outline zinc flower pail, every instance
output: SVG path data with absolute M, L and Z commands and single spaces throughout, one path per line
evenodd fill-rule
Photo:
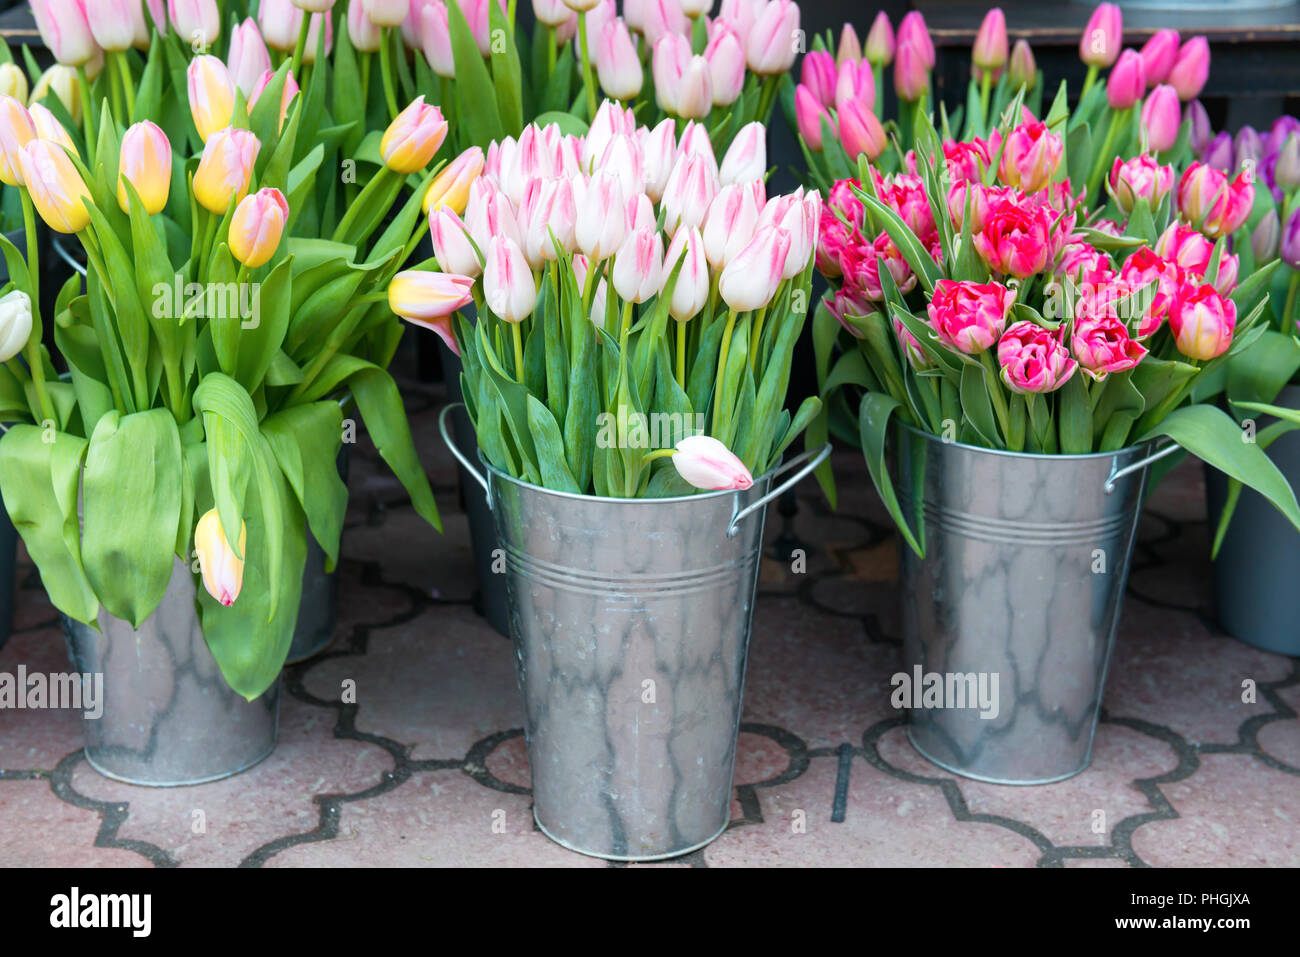
M 903 669 L 894 679 L 895 705 L 909 708 L 908 737 L 917 751 L 940 768 L 977 780 L 1012 785 L 1046 784 L 1071 777 L 1088 766 L 1125 591 L 1149 462 L 1178 449 L 1171 445 L 1154 453 L 1146 446 L 1090 455 L 1038 455 L 980 449 L 902 427 L 896 431 L 899 503 L 925 547 L 924 559 L 903 544 L 901 570 Z
M 251 703 L 228 687 L 204 639 L 196 604 L 195 577 L 186 563 L 177 559 L 166 594 L 158 608 L 138 629 L 100 609 L 97 629 L 64 617 L 64 626 L 73 670 L 100 689 L 102 713 L 95 717 L 83 711 L 86 759 L 104 776 L 134 784 L 162 787 L 199 784 L 231 776 L 260 762 L 273 751 L 278 734 L 279 683 Z
M 488 465 L 485 475 L 457 450 L 445 427 L 450 406 L 440 421 L 445 442 L 485 488 L 502 547 L 519 686 L 523 700 L 535 819 L 543 833 L 571 850 L 611 860 L 640 861 L 679 856 L 708 844 L 728 827 L 746 665 L 767 503 L 808 474 L 829 454 L 829 446 L 802 454 L 757 480 L 750 489 L 657 499 L 616 499 L 556 492 L 522 482 Z
M 323 652 L 334 641 L 337 616 L 338 570 L 326 571 L 327 556 L 308 528 L 300 610 L 286 664 L 295 664 L 309 659 Z M 348 477 L 351 453 L 351 446 L 345 443 L 340 450 L 337 461 L 339 473 L 346 485 Z

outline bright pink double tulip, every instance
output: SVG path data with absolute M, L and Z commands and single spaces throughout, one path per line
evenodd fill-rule
M 1124 322 L 1112 315 L 1105 315 L 1078 319 L 1074 325 L 1071 343 L 1073 355 L 1086 374 L 1095 381 L 1101 381 L 1110 373 L 1126 371 L 1137 366 L 1147 353 L 1147 349 L 1131 337 Z
M 1077 371 L 1078 363 L 1062 343 L 1063 328 L 1053 332 L 1031 321 L 1020 321 L 1007 328 L 998 344 L 997 353 L 1003 381 L 1012 391 L 1023 394 L 1049 393 L 1058 389 Z
M 1244 224 L 1253 209 L 1255 187 L 1248 172 L 1243 170 L 1231 181 L 1220 171 L 1202 163 L 1193 162 L 1184 173 L 1179 182 L 1177 198 L 1179 210 L 1183 218 L 1212 238 L 1232 234 Z
M 1154 210 L 1173 186 L 1174 171 L 1172 166 L 1160 164 L 1148 154 L 1141 154 L 1126 161 L 1117 157 L 1109 175 L 1110 190 L 1120 208 L 1126 213 L 1131 212 L 1138 201 L 1145 201 Z
M 1030 123 L 1023 123 L 1016 127 L 1007 135 L 999 171 L 1000 178 L 1007 185 L 1016 187 L 1027 193 L 1035 193 L 1044 188 L 1051 182 L 1064 154 L 1064 145 L 1061 137 L 1049 131 L 1044 123 L 1037 121 Z
M 1169 316 L 1170 329 L 1180 354 L 1196 360 L 1205 361 L 1223 354 L 1231 346 L 1237 316 L 1235 304 L 1208 284 L 1194 285 L 1188 284 L 1172 305 Z
M 927 309 L 931 325 L 941 341 L 950 347 L 970 355 L 977 355 L 992 347 L 1001 337 L 1015 299 L 1015 292 L 996 282 L 980 283 L 944 279 L 937 282 Z
M 972 236 L 976 250 L 990 268 L 998 273 L 1024 279 L 1042 270 L 1053 257 L 1055 214 L 1049 207 L 1028 202 L 1019 202 L 1012 198 L 999 197 L 989 202 L 980 230 Z

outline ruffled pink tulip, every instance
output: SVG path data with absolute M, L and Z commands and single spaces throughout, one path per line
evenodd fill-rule
M 1015 296 L 1013 291 L 996 282 L 981 284 L 944 279 L 937 282 L 927 309 L 931 325 L 942 342 L 966 354 L 977 355 L 992 347 L 1003 333 Z
M 1232 343 L 1237 315 L 1235 304 L 1208 285 L 1193 286 L 1189 284 L 1172 305 L 1169 316 L 1169 324 L 1178 352 L 1193 360 L 1206 361 L 1225 353 Z
M 1074 357 L 1087 375 L 1095 381 L 1102 381 L 1109 373 L 1126 371 L 1137 366 L 1147 353 L 1147 349 L 1131 337 L 1125 324 L 1114 316 L 1101 316 L 1077 320 L 1074 325 L 1071 346 Z
M 1060 388 L 1077 371 L 1078 365 L 1060 340 L 1064 329 L 1052 332 L 1031 321 L 1021 321 L 1010 326 L 1001 337 L 997 350 L 1002 379 L 1012 391 L 1023 394 L 1048 393 Z
M 1020 124 L 1007 135 L 999 172 L 1001 180 L 1007 185 L 1016 187 L 1027 193 L 1035 193 L 1047 186 L 1052 180 L 1064 154 L 1064 147 L 1061 137 L 1049 131 L 1043 122 Z
M 1111 192 L 1120 208 L 1126 213 L 1131 212 L 1138 200 L 1145 201 L 1154 210 L 1173 186 L 1174 171 L 1172 166 L 1160 164 L 1148 154 L 1141 154 L 1126 161 L 1116 158 L 1108 179 Z
M 1179 182 L 1177 198 L 1179 210 L 1183 218 L 1212 238 L 1232 234 L 1244 224 L 1253 209 L 1255 189 L 1249 173 L 1243 170 L 1230 183 L 1225 174 L 1205 164 L 1193 162 L 1183 174 Z
M 1120 277 L 1125 288 L 1130 291 L 1142 290 L 1155 283 L 1151 292 L 1147 293 L 1141 304 L 1145 307 L 1134 338 L 1144 340 L 1154 334 L 1162 325 L 1181 287 L 1181 272 L 1177 263 L 1164 258 L 1154 250 L 1144 246 L 1130 255 L 1121 268 Z
M 1042 270 L 1052 257 L 1055 220 L 1054 215 L 1048 207 L 1024 203 L 1003 201 L 990 204 L 980 230 L 972 236 L 976 250 L 992 270 L 1002 274 L 1024 279 Z

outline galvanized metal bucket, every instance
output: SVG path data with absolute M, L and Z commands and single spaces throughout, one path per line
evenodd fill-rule
M 299 615 L 286 664 L 295 664 L 309 659 L 324 651 L 333 642 L 337 617 L 337 570 L 326 571 L 327 557 L 308 527 L 306 534 L 306 550 Z M 340 475 L 346 485 L 350 469 L 351 446 L 344 444 L 336 460 Z
M 1070 777 L 1087 768 L 1128 575 L 1148 464 L 1178 449 L 1173 444 L 1153 453 L 1148 447 L 1132 447 L 1112 453 L 1050 456 L 979 449 L 902 427 L 897 432 L 898 492 L 906 516 L 917 516 L 925 559 L 902 545 L 903 671 L 894 677 L 894 705 L 909 707 L 908 737 L 918 752 L 941 768 L 976 780 L 1013 785 L 1045 784 Z
M 177 560 L 163 603 L 138 629 L 100 609 L 98 630 L 65 617 L 64 626 L 73 670 L 84 676 L 102 675 L 102 716 L 83 718 L 86 757 L 91 766 L 105 776 L 134 784 L 163 787 L 199 784 L 231 776 L 258 763 L 273 751 L 278 733 L 279 683 L 251 703 L 228 687 L 203 637 L 196 605 L 195 579 L 187 564 Z
M 17 533 L 1 500 L 0 503 L 0 648 L 4 647 L 11 631 L 14 607 L 14 597 L 16 566 Z
M 524 708 L 536 823 L 545 834 L 569 849 L 614 861 L 652 860 L 685 854 L 709 843 L 727 828 L 749 638 L 767 503 L 808 474 L 829 454 L 830 446 L 803 454 L 756 481 L 751 489 L 660 499 L 616 499 L 554 492 L 520 481 L 486 465 L 487 478 L 457 448 L 447 432 L 448 407 L 439 418 L 443 439 L 484 487 L 504 551 L 511 629 Z M 795 471 L 774 489 L 777 477 Z
M 1226 632 L 1253 646 L 1291 656 L 1300 655 L 1300 535 L 1260 494 L 1244 487 L 1214 564 L 1219 622 Z M 1294 488 L 1300 488 L 1300 430 L 1284 434 L 1266 449 L 1266 453 Z M 1227 494 L 1227 479 L 1218 469 L 1206 468 L 1210 532 L 1216 530 Z M 1282 407 L 1300 408 L 1300 386 L 1289 386 L 1280 393 L 1274 404 Z M 1272 417 L 1262 417 L 1258 427 L 1262 428 L 1272 421 Z

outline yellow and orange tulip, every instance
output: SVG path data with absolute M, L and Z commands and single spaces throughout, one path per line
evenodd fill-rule
M 91 194 L 77 169 L 62 146 L 48 140 L 33 139 L 24 146 L 19 157 L 22 176 L 36 209 L 50 228 L 62 233 L 76 233 L 86 228 L 90 221 L 90 215 L 86 207 L 92 200 Z

